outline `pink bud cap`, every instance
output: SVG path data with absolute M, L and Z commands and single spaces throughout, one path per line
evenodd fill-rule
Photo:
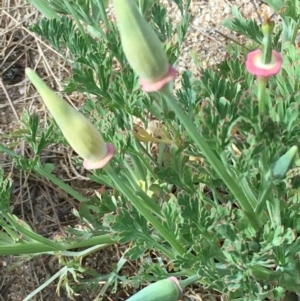
M 259 49 L 249 53 L 247 57 L 246 66 L 247 71 L 251 74 L 260 77 L 268 77 L 278 74 L 281 69 L 281 68 L 283 61 L 281 54 L 274 50 L 272 50 L 272 58 L 270 63 L 268 64 L 262 64 L 261 59 L 262 51 Z
M 88 170 L 95 169 L 99 169 L 104 167 L 111 159 L 114 155 L 115 151 L 114 146 L 111 144 L 107 143 L 106 145 L 107 149 L 107 152 L 105 157 L 104 157 L 100 160 L 96 162 L 92 162 L 85 159 L 83 163 L 83 167 Z
M 171 65 L 169 67 L 168 73 L 161 79 L 157 81 L 153 82 L 149 82 L 142 78 L 140 78 L 140 83 L 141 89 L 145 92 L 156 92 L 160 90 L 168 83 L 172 81 L 176 77 L 177 73 L 176 69 Z
M 176 277 L 172 276 L 168 278 L 168 279 L 176 284 L 179 291 L 180 297 L 180 299 L 183 295 L 183 290 L 178 279 Z

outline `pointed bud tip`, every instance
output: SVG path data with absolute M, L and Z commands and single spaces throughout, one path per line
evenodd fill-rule
M 87 160 L 84 160 L 83 164 L 84 168 L 88 170 L 95 169 L 99 169 L 105 167 L 112 158 L 114 156 L 115 150 L 114 146 L 111 144 L 107 143 L 106 145 L 107 149 L 107 153 L 105 157 L 100 160 L 96 162 L 91 162 Z
M 177 74 L 177 72 L 175 68 L 171 65 L 170 64 L 168 72 L 165 77 L 158 81 L 152 82 L 148 82 L 142 78 L 140 78 L 140 83 L 141 89 L 145 92 L 157 92 L 163 88 L 166 84 L 174 80 Z
M 179 281 L 176 277 L 172 276 L 172 277 L 167 278 L 172 281 L 177 285 L 179 292 L 180 293 L 179 298 L 181 298 L 183 294 L 183 288 L 181 286 Z
M 25 73 L 28 78 L 30 81 L 36 88 L 44 84 L 42 80 L 34 70 L 28 67 L 25 68 Z
M 270 35 L 272 32 L 274 28 L 275 24 L 275 22 L 271 20 L 267 14 L 264 15 L 264 20 L 261 26 L 262 33 L 265 35 Z

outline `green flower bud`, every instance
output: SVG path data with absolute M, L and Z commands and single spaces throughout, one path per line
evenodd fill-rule
M 173 277 L 170 277 L 170 278 L 158 281 L 146 287 L 128 299 L 126 300 L 129 301 L 176 301 L 181 297 L 182 293 L 182 289 L 177 278 Z
M 29 68 L 26 69 L 26 74 L 39 93 L 52 116 L 61 130 L 64 136 L 70 145 L 75 151 L 80 156 L 84 159 L 84 167 L 87 169 L 94 169 L 103 167 L 112 157 L 114 153 L 114 149 L 112 145 L 106 144 L 95 126 L 86 118 L 65 101 L 54 93 L 34 71 Z
M 270 20 L 266 13 L 265 15 L 264 17 L 264 21 L 261 27 L 262 32 L 264 36 L 263 40 L 262 41 L 262 54 L 260 58 L 261 58 L 261 63 L 266 65 L 271 63 L 272 59 L 272 51 L 271 47 L 272 33 L 274 26 L 274 22 Z
M 288 151 L 275 162 L 271 168 L 271 172 L 274 179 L 276 179 L 281 180 L 285 178 L 286 174 L 293 165 L 298 155 L 298 150 L 297 146 L 292 146 Z
M 158 90 L 165 84 L 173 79 L 176 75 L 175 69 L 169 65 L 168 59 L 162 44 L 157 36 L 143 17 L 140 12 L 136 4 L 133 0 L 113 0 L 114 7 L 121 39 L 123 51 L 130 65 L 133 69 L 140 77 L 143 90 L 148 92 Z M 161 85 L 148 87 L 146 86 L 164 80 Z
M 262 33 L 265 35 L 269 35 L 273 33 L 272 32 L 274 28 L 275 24 L 273 20 L 272 22 L 268 17 L 265 17 L 264 21 L 261 26 Z

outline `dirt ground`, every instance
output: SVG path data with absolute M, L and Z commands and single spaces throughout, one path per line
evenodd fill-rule
M 44 75 L 51 87 L 57 91 L 61 90 L 61 83 L 68 73 L 68 67 L 58 53 L 38 37 L 29 31 L 29 25 L 38 21 L 40 15 L 28 2 L 20 0 L 0 0 L 0 115 L 0 137 L 1 143 L 11 142 L 9 147 L 21 153 L 30 155 L 30 150 L 24 143 L 18 141 L 18 132 L 22 126 L 22 115 L 25 109 L 31 114 L 38 113 L 41 118 L 46 118 L 46 113 L 30 89 L 23 70 L 28 66 L 38 69 L 40 75 Z M 54 238 L 58 235 L 62 235 L 67 225 L 76 226 L 78 221 L 70 211 L 77 206 L 77 202 L 46 180 L 33 174 L 25 174 L 15 169 L 6 157 L 0 154 L 0 161 L 7 175 L 11 174 L 14 180 L 12 191 L 11 206 L 12 212 L 25 221 L 38 233 L 46 237 Z M 220 0 L 204 1 L 192 1 L 191 10 L 192 20 L 177 69 L 181 72 L 187 68 L 196 76 L 198 71 L 196 65 L 192 62 L 190 54 L 192 50 L 198 54 L 204 66 L 218 63 L 225 55 L 225 47 L 230 33 L 219 25 L 225 17 L 230 15 L 232 5 L 237 5 L 241 7 L 245 15 L 257 18 L 254 7 L 256 5 L 249 0 Z M 0 300 L 11 301 L 23 300 L 26 296 L 56 273 L 60 267 L 57 258 L 45 255 L 32 258 L 21 258 L 14 256 L 0 257 Z M 46 156 L 49 161 L 53 158 L 61 171 L 59 177 L 85 195 L 92 195 L 98 187 L 92 187 L 86 177 L 71 167 L 69 150 L 63 147 L 57 148 L 53 147 Z M 103 274 L 109 273 L 121 257 L 125 249 L 118 246 L 112 246 L 96 253 L 86 259 L 83 265 L 94 269 Z M 62 288 L 60 298 L 56 293 L 56 282 L 43 290 L 32 299 L 38 301 L 68 300 L 66 293 Z M 187 290 L 184 300 L 219 300 L 218 296 L 196 287 Z M 103 280 L 94 290 L 84 289 L 75 300 L 82 301 L 99 300 L 98 296 L 105 283 Z M 130 291 L 125 291 L 121 288 L 115 293 L 107 293 L 102 300 L 124 300 L 130 295 Z M 171 0 L 163 0 L 168 6 L 170 16 L 175 20 L 179 18 L 179 13 Z M 123 272 L 132 276 L 138 268 L 138 263 L 133 262 L 125 264 Z M 80 107 L 86 96 L 79 94 L 73 94 L 69 99 Z M 14 146 L 13 141 L 18 142 Z

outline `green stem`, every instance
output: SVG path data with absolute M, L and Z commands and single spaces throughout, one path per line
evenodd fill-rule
M 177 117 L 181 122 L 184 126 L 190 136 L 204 155 L 208 162 L 223 181 L 227 186 L 236 199 L 238 203 L 244 212 L 250 223 L 253 229 L 254 228 L 257 232 L 262 224 L 262 222 L 257 216 L 254 212 L 252 205 L 249 201 L 249 197 L 245 193 L 238 185 L 235 178 L 228 172 L 222 163 L 217 157 L 206 142 L 203 136 L 197 130 L 192 122 L 184 112 L 178 104 L 168 87 L 164 88 L 160 91 L 174 111 Z
M 266 203 L 266 202 L 273 187 L 273 182 L 271 181 L 269 181 L 263 191 L 259 199 L 256 207 L 254 212 L 260 217 L 265 207 Z
M 263 64 L 270 64 L 272 57 L 271 42 L 271 38 L 266 36 L 263 38 L 262 45 L 262 52 L 261 59 L 260 59 Z
M 12 158 L 14 159 L 18 159 L 21 157 L 13 151 L 7 148 L 2 144 L 0 142 L 0 152 L 2 152 L 8 155 Z
M 136 176 L 135 172 L 134 172 L 132 167 L 131 167 L 129 162 L 126 160 L 123 161 L 119 160 L 119 164 L 124 173 L 125 170 L 126 172 L 126 176 L 128 180 L 134 188 L 138 187 L 138 184 L 137 184 L 139 180 L 143 180 L 142 179 L 138 177 L 140 176 Z
M 100 39 L 105 39 L 106 37 L 106 35 L 102 29 L 98 24 L 93 24 L 95 25 L 88 25 L 87 28 L 88 33 L 91 34 L 92 37 Z
M 23 301 L 28 301 L 33 300 L 33 297 L 38 293 L 48 286 L 51 283 L 62 275 L 68 272 L 68 268 L 69 267 L 65 266 L 46 281 L 43 283 L 36 289 L 23 299 Z
M 163 160 L 164 156 L 165 148 L 166 150 L 166 145 L 165 143 L 161 143 L 159 147 L 158 160 L 157 158 L 158 165 L 162 165 Z
M 83 240 L 79 242 L 65 244 L 65 248 L 68 249 L 74 249 L 79 248 L 88 247 L 101 244 L 113 244 L 117 242 L 111 238 L 111 234 L 104 234 L 102 235 L 96 236 Z
M 134 190 L 135 188 L 136 195 L 140 197 L 144 202 L 144 204 L 150 211 L 154 213 L 161 218 L 163 218 L 163 215 L 162 215 L 160 206 L 152 199 L 151 199 L 145 191 L 141 189 L 141 188 L 138 184 L 137 180 L 134 176 L 133 171 L 131 171 L 131 166 L 130 168 L 129 164 L 125 164 L 126 168 L 125 168 L 123 163 L 119 161 L 119 165 L 120 165 L 125 175 L 133 188 Z
M 268 79 L 267 77 L 259 77 L 257 78 L 258 86 L 258 95 L 259 113 L 262 117 L 264 113 L 265 112 L 266 102 L 265 103 L 266 97 L 266 86 Z
M 98 3 L 100 11 L 101 16 L 105 26 L 107 30 L 110 30 L 111 28 L 106 12 L 103 2 L 103 0 L 99 0 Z
M 52 174 L 47 171 L 41 164 L 40 161 L 34 168 L 35 171 L 39 174 L 43 176 L 62 189 L 70 195 L 80 202 L 86 202 L 89 200 L 88 199 L 84 197 L 79 193 L 77 192 L 71 187 L 67 184 L 62 181 Z
M 137 140 L 133 143 L 135 143 L 135 149 L 133 146 L 127 150 L 129 154 L 133 154 L 138 157 L 139 157 L 139 160 L 143 163 L 146 168 L 147 171 L 151 174 L 153 178 L 157 178 L 157 176 L 153 171 L 153 167 L 149 164 L 152 163 L 153 163 L 154 166 L 157 166 L 157 163 L 152 157 L 141 143 Z M 146 160 L 142 154 L 143 153 L 150 161 L 150 163 Z M 137 149 L 139 150 L 136 150 Z
M 92 247 L 97 245 L 107 246 L 116 243 L 109 234 L 104 234 L 106 235 L 97 236 L 87 239 L 83 241 L 72 243 L 60 243 L 52 241 L 53 245 L 49 245 L 49 243 L 45 244 L 37 241 L 31 242 L 25 242 L 1 245 L 0 248 L 0 255 L 18 255 L 43 253 L 54 254 L 61 251 L 86 247 Z
M 300 21 L 297 21 L 297 22 L 293 20 L 293 24 L 292 29 L 291 38 L 290 40 L 291 44 L 295 44 L 295 40 L 296 40 L 299 29 Z
M 271 198 L 271 199 L 266 201 L 266 204 L 268 212 L 270 218 L 271 226 L 273 229 L 277 229 L 277 228 L 282 226 L 281 219 L 280 201 L 276 199 L 275 200 Z
M 272 52 L 271 43 L 272 39 L 271 35 L 273 30 L 274 24 L 274 22 L 268 19 L 267 19 L 263 22 L 262 27 L 262 32 L 264 36 L 262 42 L 262 56 L 260 57 L 261 63 L 266 65 L 269 64 L 270 64 L 272 57 Z
M 55 19 L 53 18 L 59 19 L 59 17 L 57 13 L 50 7 L 49 6 L 48 4 L 43 1 L 39 0 L 28 0 L 28 2 L 29 2 L 36 8 L 48 19 Z
M 83 37 L 89 49 L 91 49 L 91 44 L 87 34 L 86 33 L 80 21 L 80 16 L 79 18 L 78 14 L 75 9 L 71 6 L 67 0 L 63 0 L 64 3 L 68 9 L 70 13 L 75 20 L 79 30 Z
M 196 274 L 192 276 L 191 276 L 184 280 L 180 280 L 179 282 L 182 289 L 186 288 L 189 285 L 193 283 L 194 283 L 200 279 L 200 276 Z
M 148 208 L 148 207 L 143 204 L 140 199 L 136 197 L 136 196 L 128 187 L 118 176 L 108 163 L 104 168 L 104 169 L 113 181 L 116 186 L 132 204 L 148 222 L 150 222 L 157 231 L 171 246 L 175 252 L 181 255 L 185 253 L 185 250 L 173 235 L 173 234 L 168 231 L 152 214 Z
M 30 239 L 40 243 L 49 247 L 50 248 L 55 249 L 53 250 L 58 249 L 62 248 L 62 247 L 61 243 L 52 241 L 52 240 L 43 237 L 30 230 L 19 222 L 17 218 L 15 218 L 12 214 L 4 212 L 5 211 L 0 211 L 0 213 L 7 221 L 15 229 L 21 234 Z
M 80 202 L 87 202 L 88 200 L 69 186 L 49 172 L 44 168 L 40 162 L 39 162 L 34 166 L 34 170 L 39 174 L 43 176 L 49 180 L 53 183 L 61 188 L 66 192 L 72 196 L 77 200 Z M 2 152 L 8 154 L 11 158 L 15 159 L 19 159 L 22 157 L 17 154 L 9 149 L 0 144 L 0 152 Z
M 135 172 L 136 170 L 139 176 L 139 180 L 147 181 L 146 180 L 146 173 L 144 168 L 143 167 L 143 166 L 140 161 L 140 158 L 138 157 L 134 154 L 132 154 L 131 157 L 132 162 L 134 166 Z
M 6 220 L 5 222 L 4 219 L 0 218 L 1 225 L 3 229 L 1 230 L 5 230 L 5 231 L 10 237 L 13 241 L 18 241 L 19 239 L 18 233 L 13 230 L 10 225 L 6 224 Z M 1 211 L 0 213 L 1 215 Z

